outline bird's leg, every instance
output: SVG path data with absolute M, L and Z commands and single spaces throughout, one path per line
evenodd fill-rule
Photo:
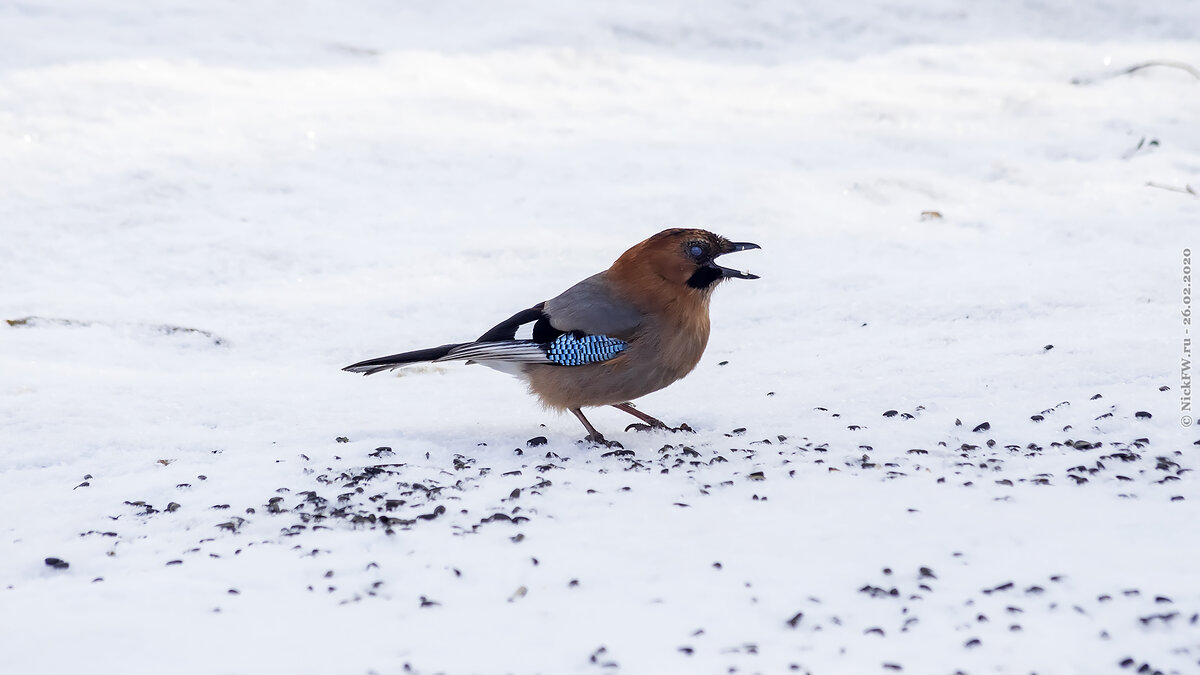
M 589 433 L 589 434 L 584 440 L 592 443 L 609 447 L 613 447 L 624 448 L 619 442 L 613 441 L 607 441 L 603 436 L 587 419 L 579 408 L 571 408 L 570 410 L 578 419 Z
M 626 428 L 627 432 L 631 426 L 639 430 L 654 429 L 666 429 L 670 428 L 662 421 L 638 410 L 631 403 L 630 402 L 618 404 L 613 404 L 612 407 L 632 415 L 646 423 L 643 425 L 632 424 Z
M 682 424 L 678 427 L 674 428 L 670 427 L 660 420 L 637 410 L 630 402 L 619 404 L 614 404 L 611 406 L 632 415 L 642 420 L 646 424 L 640 424 L 634 423 L 626 427 L 626 431 L 633 429 L 639 431 L 645 431 L 655 429 L 660 429 L 674 431 L 693 431 L 686 423 Z

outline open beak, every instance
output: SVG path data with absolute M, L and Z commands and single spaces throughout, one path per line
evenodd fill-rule
M 761 277 L 745 272 L 721 266 L 716 264 L 715 260 L 708 262 L 708 266 L 720 271 L 723 277 L 728 278 L 751 279 L 757 279 Z M 759 245 L 753 243 L 743 242 L 731 243 L 718 255 L 721 255 L 753 249 L 762 249 Z

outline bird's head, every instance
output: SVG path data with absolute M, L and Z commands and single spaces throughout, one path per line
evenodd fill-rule
M 663 231 L 638 244 L 625 253 L 618 262 L 626 261 L 653 273 L 671 285 L 703 292 L 711 291 L 721 281 L 728 278 L 747 279 L 758 279 L 758 276 L 719 265 L 715 259 L 728 253 L 761 248 L 757 244 L 731 241 L 714 233 L 700 229 L 677 228 Z

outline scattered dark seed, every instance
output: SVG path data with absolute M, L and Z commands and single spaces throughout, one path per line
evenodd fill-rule
M 434 508 L 433 512 L 426 514 L 421 514 L 416 517 L 423 520 L 432 520 L 445 513 L 446 507 L 442 505 L 439 505 Z
M 348 437 L 340 436 L 335 438 L 336 443 L 348 443 L 350 442 Z
M 888 410 L 883 413 L 884 418 L 888 418 L 895 417 L 898 413 L 898 411 L 894 410 Z
M 532 438 L 527 441 L 527 446 L 532 448 L 548 444 L 548 438 L 544 436 L 538 436 Z
M 1168 612 L 1170 613 L 1155 614 L 1142 617 L 1139 617 L 1139 621 L 1144 625 L 1148 625 L 1153 621 L 1157 620 L 1167 624 L 1180 614 L 1177 612 Z
M 989 422 L 983 422 L 975 427 L 972 432 L 980 432 L 990 430 L 991 427 Z
M 1135 413 L 1135 417 L 1139 419 L 1152 419 L 1152 414 L 1146 411 L 1139 411 Z
M 69 568 L 69 563 L 56 557 L 47 557 L 44 561 L 46 565 L 54 569 L 65 569 Z
M 873 598 L 886 597 L 899 597 L 899 592 L 897 588 L 886 589 L 868 584 L 859 589 L 859 592 L 867 594 Z

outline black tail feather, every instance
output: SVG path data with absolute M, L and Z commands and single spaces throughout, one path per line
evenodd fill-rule
M 457 343 L 391 355 L 367 360 L 353 364 L 342 369 L 348 372 L 360 373 L 367 375 L 396 368 L 407 364 L 432 361 L 445 356 L 452 350 L 465 343 Z

